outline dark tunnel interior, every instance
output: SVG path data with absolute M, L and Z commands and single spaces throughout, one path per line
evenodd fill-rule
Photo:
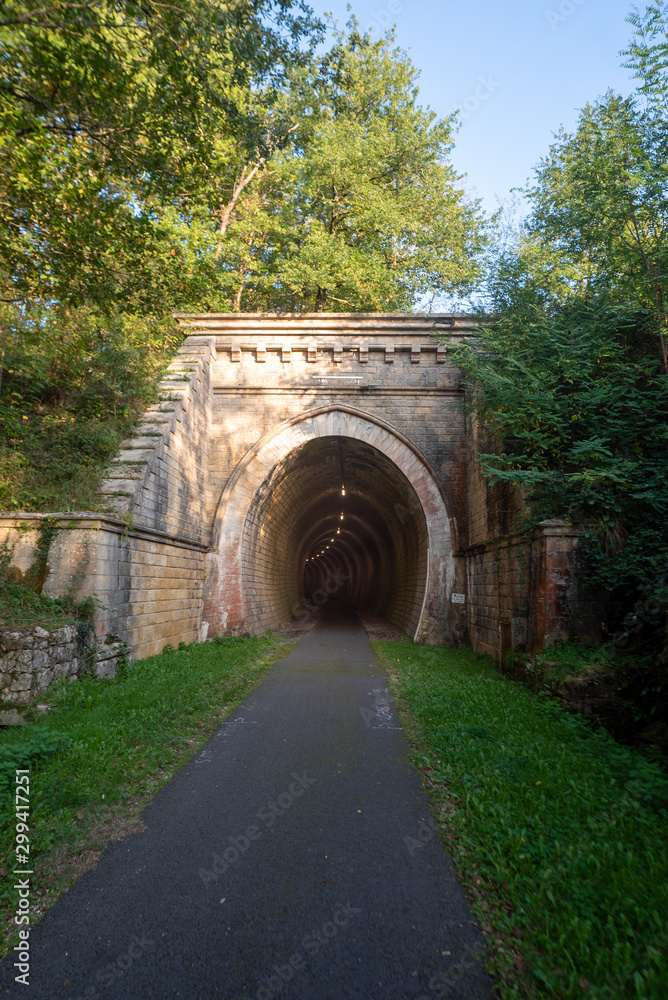
M 420 619 L 426 585 L 428 538 L 424 514 L 414 489 L 399 468 L 381 452 L 364 441 L 332 435 L 307 442 L 278 463 L 256 493 L 247 518 L 244 531 L 245 565 L 253 567 L 252 578 L 244 581 L 251 630 L 257 633 L 295 618 L 333 598 L 381 616 L 404 632 L 414 632 Z

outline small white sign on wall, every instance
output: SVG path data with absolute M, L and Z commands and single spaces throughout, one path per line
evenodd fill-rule
M 455 604 L 465 604 L 465 595 L 458 593 L 453 593 L 451 597 L 451 602 Z

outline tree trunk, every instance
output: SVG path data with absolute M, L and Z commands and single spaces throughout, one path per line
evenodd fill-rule
M 241 280 L 236 292 L 233 304 L 233 312 L 241 312 L 241 302 L 242 298 L 243 290 L 245 286 L 246 274 L 244 273 Z
M 231 199 L 226 205 L 220 204 L 220 217 L 219 234 L 220 238 L 216 252 L 216 259 L 219 260 L 222 253 L 222 241 L 229 225 L 232 214 L 241 195 L 245 189 L 251 182 L 264 165 L 264 158 L 260 158 L 250 171 L 251 172 L 247 173 L 247 165 L 244 165 L 239 180 L 234 184 Z

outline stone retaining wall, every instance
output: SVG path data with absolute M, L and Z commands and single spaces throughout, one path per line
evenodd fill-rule
M 96 597 L 95 630 L 98 636 L 114 635 L 127 646 L 135 660 L 161 652 L 165 643 L 192 642 L 201 637 L 205 546 L 192 539 L 168 535 L 149 528 L 133 527 L 111 515 L 85 513 L 0 515 L 0 542 L 6 542 L 12 553 L 11 565 L 16 572 L 25 574 L 31 571 L 38 556 L 39 531 L 45 520 L 55 529 L 48 554 L 43 591 L 47 596 L 56 597 L 72 591 L 77 601 L 92 596 Z
M 20 722 L 18 710 L 34 704 L 54 682 L 63 677 L 74 679 L 89 670 L 99 677 L 114 677 L 125 655 L 124 644 L 112 641 L 99 642 L 78 634 L 77 624 L 70 624 L 49 632 L 42 628 L 6 630 L 0 635 L 0 725 Z

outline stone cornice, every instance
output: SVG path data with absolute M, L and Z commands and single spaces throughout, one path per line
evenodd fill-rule
M 431 336 L 460 338 L 475 335 L 478 329 L 477 321 L 468 314 L 453 314 L 445 315 L 381 313 L 330 313 L 278 315 L 233 313 L 221 314 L 182 314 L 175 314 L 175 319 L 184 330 L 215 335 L 218 349 L 232 339 L 238 347 L 238 338 L 251 339 L 253 347 L 259 339 L 271 343 L 273 337 L 283 341 L 286 337 L 304 342 L 320 339 L 354 340 L 376 338 L 393 341 L 416 337 L 425 338 Z
M 205 552 L 209 549 L 208 545 L 184 536 L 170 534 L 149 527 L 134 525 L 112 515 L 94 512 L 74 512 L 52 513 L 18 512 L 14 513 L 0 512 L 0 523 L 14 522 L 15 527 L 25 526 L 32 522 L 47 521 L 59 528 L 67 530 L 77 529 L 100 530 L 130 537 L 160 542 Z

